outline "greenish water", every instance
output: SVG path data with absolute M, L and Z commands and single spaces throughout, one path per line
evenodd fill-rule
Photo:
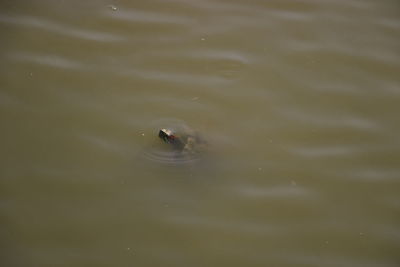
M 400 98 L 400 4 L 396 1 L 315 1 L 311 0 L 289 1 L 181 1 L 2 1 L 0 15 L 1 52 L 0 71 L 0 165 L 1 266 L 361 266 L 398 266 L 400 241 L 400 126 L 398 117 Z M 157 136 L 157 129 L 178 121 L 195 129 L 207 140 L 208 148 L 203 154 L 182 162 L 173 160 Z

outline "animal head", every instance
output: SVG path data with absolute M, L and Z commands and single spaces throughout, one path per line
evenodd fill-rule
M 176 137 L 173 135 L 171 130 L 163 129 L 162 128 L 159 132 L 159 136 L 164 142 L 169 143 L 173 142 L 174 141 Z

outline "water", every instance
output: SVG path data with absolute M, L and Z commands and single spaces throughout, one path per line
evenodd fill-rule
M 399 129 L 400 70 L 400 6 L 398 1 L 313 1 L 222 1 L 38 1 L 3 1 L 0 13 L 1 51 L 0 71 L 1 147 L 1 263 L 6 266 L 197 266 L 399 266 L 400 153 Z M 166 120 L 182 121 L 207 138 L 208 149 L 201 158 L 178 164 L 170 161 L 157 135 L 157 124 Z

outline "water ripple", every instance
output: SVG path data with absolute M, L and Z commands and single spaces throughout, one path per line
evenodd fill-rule
M 36 53 L 34 54 L 23 52 L 19 52 L 17 53 L 9 53 L 8 57 L 18 61 L 27 62 L 33 62 L 33 63 L 52 67 L 57 68 L 65 69 L 82 70 L 88 70 L 89 68 L 80 62 L 69 59 L 56 55 L 50 55 L 40 54 Z
M 349 127 L 355 129 L 367 130 L 372 131 L 379 131 L 382 129 L 381 125 L 377 122 L 371 119 L 358 117 L 347 114 L 346 117 L 334 116 L 319 114 L 315 112 L 314 113 L 298 110 L 294 110 L 287 107 L 286 106 L 285 110 L 279 109 L 279 113 L 283 116 L 291 120 L 295 120 L 303 123 L 317 125 L 323 127 Z
M 0 14 L 0 22 L 28 27 L 36 28 L 49 31 L 54 33 L 71 37 L 93 41 L 110 42 L 114 42 L 123 40 L 123 37 L 118 35 L 95 31 L 93 30 L 84 30 L 60 24 L 53 21 L 43 19 L 29 16 L 13 16 L 13 17 L 2 14 Z
M 281 228 L 274 225 L 270 225 L 263 223 L 256 223 L 248 221 L 236 221 L 220 220 L 215 218 L 209 217 L 208 218 L 196 216 L 169 216 L 163 219 L 169 223 L 176 224 L 181 226 L 198 227 L 202 227 L 211 228 L 216 230 L 220 230 L 229 231 L 237 233 L 242 233 L 258 235 L 263 234 L 273 235 L 277 235 L 282 232 Z
M 178 15 L 178 14 L 171 15 L 163 13 L 157 12 L 158 13 L 148 11 L 140 10 L 134 9 L 136 10 L 124 8 L 119 10 L 116 12 L 107 12 L 106 14 L 112 18 L 132 22 L 150 23 L 169 24 L 177 24 L 182 25 L 194 22 L 193 18 L 183 16 L 182 14 Z
M 121 155 L 125 155 L 129 153 L 129 149 L 125 146 L 127 145 L 120 144 L 115 140 L 111 140 L 101 136 L 99 136 L 88 134 L 80 133 L 75 135 L 77 136 L 77 137 L 87 143 L 93 145 L 97 148 L 107 151 L 107 152 L 116 154 Z
M 139 69 L 134 69 L 122 71 L 118 74 L 125 76 L 129 76 L 130 77 L 134 76 L 149 80 L 156 80 L 174 83 L 194 84 L 212 84 L 210 85 L 225 83 L 230 82 L 230 80 L 226 78 L 217 76 L 207 75 L 194 74 L 190 73 L 172 72 L 161 71 L 153 70 L 145 70 L 143 68 Z
M 310 196 L 311 192 L 307 189 L 303 187 L 297 185 L 283 186 L 278 186 L 266 187 L 262 188 L 248 185 L 246 186 L 243 185 L 235 189 L 240 195 L 253 198 L 285 198 L 298 197 L 302 197 L 303 200 L 305 196 Z
M 230 61 L 234 62 L 238 64 L 250 64 L 256 60 L 256 56 L 243 51 L 223 49 L 193 49 L 189 51 L 179 51 L 179 55 L 184 57 L 205 60 L 217 60 Z

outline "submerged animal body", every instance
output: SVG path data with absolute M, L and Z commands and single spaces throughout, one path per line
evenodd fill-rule
M 180 140 L 182 139 L 171 132 L 173 131 L 166 129 L 161 129 L 159 132 L 159 137 L 165 142 L 171 144 L 174 149 L 181 150 L 185 147 L 183 140 Z
M 184 154 L 191 154 L 198 153 L 200 148 L 204 143 L 195 132 L 189 129 L 182 133 L 175 133 L 171 130 L 167 129 L 159 129 L 159 137 L 166 143 L 170 144 L 173 149 Z

